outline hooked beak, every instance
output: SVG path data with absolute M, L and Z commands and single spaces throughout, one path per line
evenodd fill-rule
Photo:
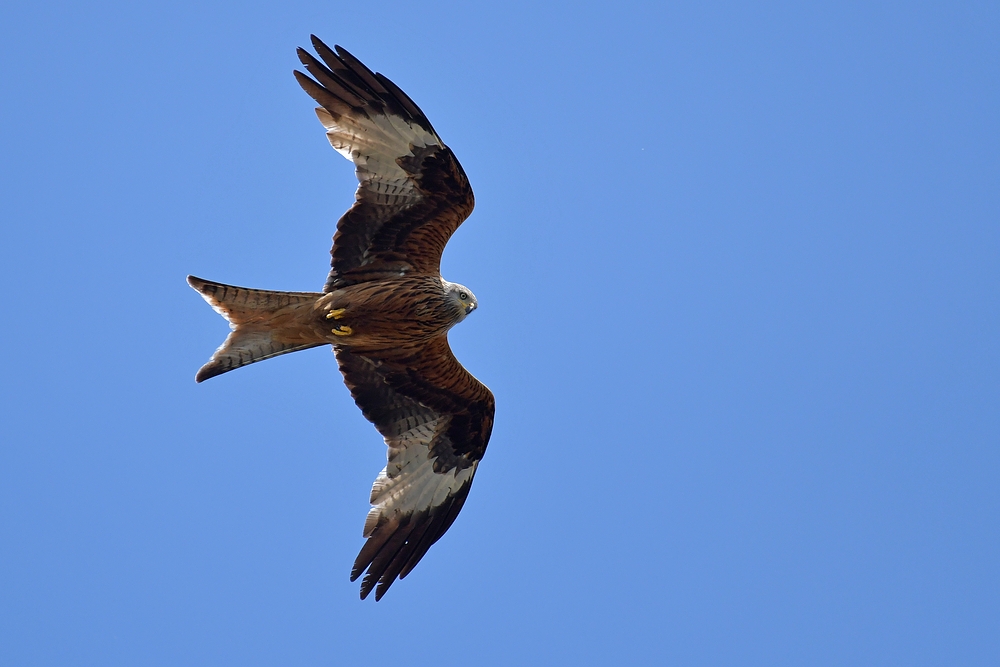
M 471 304 L 467 306 L 465 310 L 467 316 L 469 314 L 477 308 L 476 304 Z

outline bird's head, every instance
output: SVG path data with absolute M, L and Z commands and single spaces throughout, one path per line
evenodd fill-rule
M 477 308 L 478 304 L 476 297 L 468 288 L 462 285 L 455 283 L 446 282 L 445 285 L 449 299 L 454 303 L 459 314 L 458 321 L 462 320 L 470 313 Z

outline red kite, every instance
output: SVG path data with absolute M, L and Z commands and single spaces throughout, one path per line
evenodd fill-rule
M 360 589 L 362 600 L 377 586 L 375 598 L 380 599 L 397 578 L 404 578 L 451 525 L 462 508 L 492 432 L 494 395 L 458 362 L 448 344 L 447 331 L 477 308 L 477 299 L 467 287 L 446 281 L 440 274 L 440 259 L 448 239 L 473 210 L 474 195 L 461 165 L 414 102 L 385 76 L 373 72 L 340 46 L 331 49 L 313 35 L 312 43 L 321 61 L 300 48 L 297 55 L 312 78 L 295 70 L 298 83 L 321 105 L 315 110 L 332 146 L 355 164 L 359 184 L 354 205 L 340 218 L 333 241 L 331 270 L 322 293 L 266 291 L 230 286 L 189 276 L 188 281 L 234 329 L 195 378 L 199 382 L 245 365 L 290 352 L 330 344 L 350 392 L 366 418 L 373 423 L 388 445 L 388 464 L 374 481 L 364 533 L 367 540 L 353 565 L 352 582 L 367 570 Z

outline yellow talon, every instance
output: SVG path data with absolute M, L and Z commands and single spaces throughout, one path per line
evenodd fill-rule
M 347 336 L 352 335 L 353 331 L 351 327 L 345 325 L 332 329 L 331 331 L 334 335 L 341 336 Z
M 340 319 L 346 311 L 345 307 L 340 309 L 335 309 L 328 312 L 325 319 Z

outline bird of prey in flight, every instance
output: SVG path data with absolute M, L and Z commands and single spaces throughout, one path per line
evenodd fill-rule
M 342 47 L 330 48 L 313 35 L 312 44 L 319 58 L 300 48 L 297 55 L 310 75 L 294 71 L 299 84 L 320 106 L 315 110 L 333 148 L 353 162 L 359 183 L 354 204 L 339 220 L 333 240 L 331 269 L 322 292 L 265 291 L 227 285 L 189 276 L 188 281 L 230 324 L 232 333 L 196 375 L 198 382 L 254 362 L 321 345 L 332 345 L 346 384 L 359 408 L 385 439 L 388 462 L 373 484 L 364 532 L 367 539 L 353 566 L 351 581 L 367 571 L 361 586 L 362 600 L 374 589 L 378 601 L 397 578 L 404 578 L 452 524 L 464 503 L 492 432 L 495 405 L 492 393 L 457 361 L 449 346 L 446 333 L 478 307 L 476 298 L 468 288 L 442 278 L 439 263 L 448 239 L 473 210 L 474 195 L 462 167 L 415 103 L 384 75 L 374 73 Z

